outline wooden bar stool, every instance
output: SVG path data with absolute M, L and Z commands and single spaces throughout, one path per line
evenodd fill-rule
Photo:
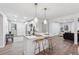
M 43 44 L 44 39 L 38 39 L 36 40 L 35 41 L 36 44 L 35 45 L 34 54 L 36 54 L 36 51 L 39 50 L 39 55 L 41 51 L 41 46 L 43 49 L 44 51 L 44 42 Z M 42 43 L 42 46 L 41 45 Z
M 53 48 L 52 43 L 52 38 L 50 37 L 48 37 L 47 41 L 48 39 L 48 44 L 49 54 Z
M 49 50 L 49 54 L 53 48 L 52 43 L 52 38 L 48 38 Z

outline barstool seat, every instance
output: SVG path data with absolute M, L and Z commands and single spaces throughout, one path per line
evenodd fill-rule
M 36 50 L 38 49 L 39 51 L 39 55 L 41 51 L 41 46 L 43 49 L 44 51 L 44 45 L 43 40 L 44 42 L 44 37 L 40 37 L 35 40 L 33 41 L 37 44 L 35 44 L 34 54 L 36 54 Z M 41 45 L 42 43 L 42 46 Z
M 44 54 L 47 54 L 47 51 L 45 50 L 46 48 L 45 49 L 46 43 L 46 39 L 48 43 L 48 47 L 49 51 L 48 53 L 50 53 L 50 50 L 53 48 L 52 43 L 52 38 L 50 37 L 44 38 L 40 37 L 35 40 L 33 41 L 37 44 L 35 44 L 34 54 L 36 54 L 36 51 L 39 50 L 39 55 L 41 51 L 41 46 L 43 49 Z M 44 42 L 45 40 L 45 44 Z

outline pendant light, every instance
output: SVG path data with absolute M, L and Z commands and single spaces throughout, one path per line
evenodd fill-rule
M 37 23 L 38 22 L 37 13 L 37 3 L 35 3 L 35 14 L 34 23 Z
M 44 24 L 47 24 L 46 16 L 46 12 L 47 8 L 44 8 Z

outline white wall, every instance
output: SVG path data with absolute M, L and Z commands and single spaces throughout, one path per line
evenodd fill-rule
M 14 42 L 18 42 L 23 40 L 23 35 L 25 35 L 25 28 L 26 24 L 22 22 L 9 22 L 8 26 L 8 30 L 11 31 L 11 23 L 12 23 L 16 24 L 17 30 L 17 36 L 14 37 Z
M 3 25 L 3 46 L 5 46 L 6 41 L 5 37 L 6 39 L 6 35 L 8 32 L 8 22 L 7 17 L 4 13 Z
M 73 32 L 73 28 L 72 30 L 73 26 L 72 27 L 73 23 L 71 22 L 67 22 L 69 23 L 61 23 L 63 24 L 59 23 L 62 25 L 59 26 L 63 27 L 63 31 L 65 32 L 71 32 L 69 31 Z M 68 25 L 68 30 L 66 31 L 64 28 L 65 25 Z
M 6 47 L 5 46 L 5 35 L 7 34 L 8 30 L 8 24 L 6 15 L 1 11 L 0 12 L 0 48 Z
M 23 23 L 17 23 L 17 35 L 25 35 L 25 24 Z
M 11 31 L 11 22 L 8 22 L 8 31 Z
M 68 25 L 69 29 L 68 31 L 70 32 L 70 30 L 73 34 L 74 32 L 74 22 L 63 23 L 62 26 L 60 23 L 50 22 L 49 25 L 49 33 L 53 35 L 55 35 L 56 32 L 56 34 L 60 33 L 60 28 L 61 26 L 64 27 L 64 25 Z M 79 30 L 79 21 L 77 25 L 77 30 Z M 59 24 L 61 25 L 58 25 Z
M 71 30 L 71 33 L 75 33 L 74 32 L 75 23 L 73 22 L 69 23 L 65 23 L 61 25 L 65 26 L 63 25 L 68 25 L 69 29 L 68 31 L 70 32 Z M 77 22 L 77 26 L 76 24 L 77 27 L 77 30 L 79 30 L 79 22 Z
M 72 22 L 71 27 L 71 32 L 74 33 L 74 28 L 75 24 L 76 23 Z
M 69 28 L 69 32 L 70 30 L 73 34 L 74 32 L 74 20 L 78 20 L 79 16 L 79 12 L 78 14 L 75 14 L 64 16 L 51 20 L 49 20 L 50 23 L 55 22 L 67 24 L 68 24 Z M 77 24 L 77 30 L 79 30 L 79 21 Z M 71 22 L 72 22 L 73 23 L 71 23 Z M 67 22 L 68 22 L 68 23 L 67 23 Z M 70 23 L 69 23 L 69 22 L 70 22 Z
M 77 30 L 79 30 L 79 21 L 77 24 Z
M 49 34 L 55 36 L 53 35 L 58 35 L 60 32 L 60 25 L 61 24 L 57 23 L 51 22 L 53 23 L 49 23 Z
M 21 22 L 9 22 L 8 27 L 9 25 L 8 30 L 11 31 L 11 23 L 12 23 L 16 24 L 17 30 L 17 34 L 18 36 L 23 35 L 25 35 L 25 24 Z
M 37 27 L 40 33 L 41 31 L 42 33 L 42 20 L 39 20 L 38 23 Z
M 3 17 L 0 13 L 0 47 L 4 46 L 3 45 Z

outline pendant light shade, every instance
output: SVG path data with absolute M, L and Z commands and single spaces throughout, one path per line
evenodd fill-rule
M 35 3 L 35 14 L 34 23 L 37 23 L 38 22 L 37 13 L 37 3 Z
M 45 18 L 44 23 L 45 24 L 47 24 L 47 20 Z
M 44 24 L 47 24 L 46 13 L 47 8 L 44 8 Z
M 38 18 L 36 16 L 34 19 L 34 23 L 37 23 L 38 22 Z

